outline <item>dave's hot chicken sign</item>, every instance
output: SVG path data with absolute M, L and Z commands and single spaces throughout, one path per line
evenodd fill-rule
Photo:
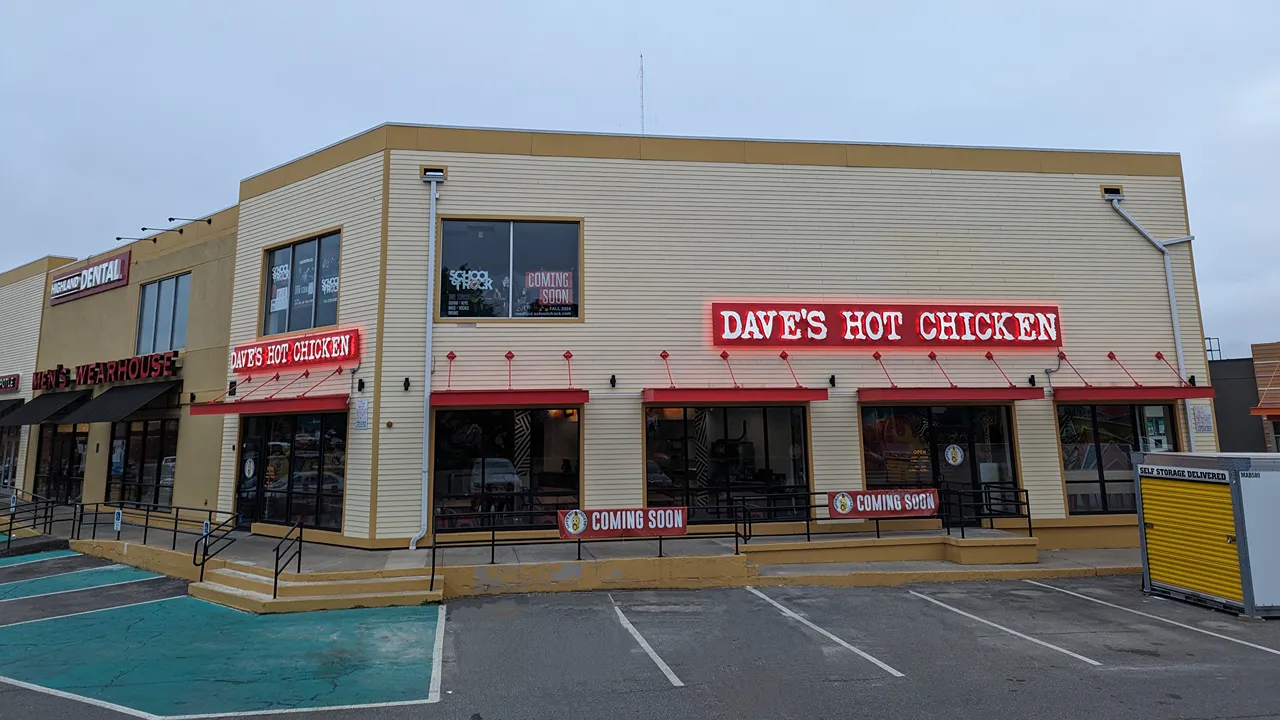
M 665 507 L 642 509 L 624 509 L 558 510 L 559 532 L 561 539 L 582 539 L 628 537 L 647 537 L 684 535 L 687 531 L 687 509 L 683 507 Z
M 997 302 L 964 304 L 948 303 L 907 304 L 889 303 L 718 302 L 710 305 L 714 344 L 720 346 L 773 348 L 782 347 L 891 348 L 1002 349 L 1056 349 L 1062 345 L 1058 306 L 1048 305 L 1010 305 Z
M 360 334 L 358 330 L 350 329 L 318 333 L 267 341 L 235 347 L 231 354 L 231 368 L 234 373 L 241 374 L 298 367 L 341 363 L 355 361 L 360 357 Z
M 828 493 L 829 514 L 833 518 L 868 518 L 928 517 L 936 515 L 938 511 L 938 493 L 936 489 L 901 489 L 897 490 L 851 491 Z

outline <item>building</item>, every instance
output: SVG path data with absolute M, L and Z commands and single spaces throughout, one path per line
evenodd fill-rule
M 401 547 L 435 533 L 463 533 L 496 523 L 502 530 L 555 536 L 556 509 L 686 505 L 692 524 L 727 523 L 731 506 L 746 502 L 761 521 L 802 520 L 811 492 L 924 485 L 948 488 L 1027 488 L 1042 547 L 1111 547 L 1137 543 L 1130 450 L 1216 450 L 1218 443 L 1178 155 L 642 137 L 384 125 L 242 181 L 227 284 L 226 349 L 217 383 L 201 376 L 195 402 L 181 402 L 173 501 L 237 511 L 256 533 L 280 534 L 300 522 L 313 540 L 363 547 Z M 42 336 L 40 367 L 110 358 L 131 350 L 95 338 L 82 354 Z M 90 476 L 107 474 L 103 462 L 86 470 L 84 498 L 97 498 Z M 137 291 L 119 295 L 124 314 L 136 316 Z M 201 449 L 180 447 L 190 431 Z
M 1251 345 L 1251 357 L 1210 361 L 1210 369 L 1213 383 L 1219 393 L 1215 401 L 1215 412 L 1219 424 L 1222 450 L 1234 452 L 1280 452 L 1280 384 L 1275 381 L 1280 368 L 1280 343 L 1264 343 Z
M 43 308 L 43 294 L 46 275 L 51 271 L 72 262 L 73 258 L 50 256 L 0 274 L 0 317 L 5 318 L 4 342 L 0 342 L 0 422 L 32 398 L 32 379 L 35 371 Z M 29 430 L 23 425 L 0 426 L 0 492 L 19 485 L 25 471 Z
M 23 490 L 64 503 L 118 501 L 145 506 L 215 507 L 222 423 L 188 415 L 192 404 L 221 394 L 227 359 L 228 318 L 235 245 L 236 209 L 232 208 L 113 250 L 33 276 L 22 296 L 37 320 L 35 332 L 25 331 L 20 337 L 31 347 L 33 400 L 0 419 L 0 426 L 23 428 L 31 436 L 23 455 L 25 467 L 18 473 Z

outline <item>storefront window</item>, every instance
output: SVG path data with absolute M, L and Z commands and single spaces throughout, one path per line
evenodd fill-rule
M 171 507 L 177 460 L 177 442 L 179 421 L 175 419 L 113 423 L 108 466 L 107 499 L 110 503 L 120 501 L 159 507 Z
M 926 487 L 934 485 L 932 460 L 930 415 L 927 407 L 864 407 L 862 409 L 861 425 L 867 488 Z
M 461 530 L 491 526 L 515 528 L 555 528 L 557 510 L 579 508 L 581 423 L 579 408 L 539 408 L 535 409 L 470 410 L 438 411 L 435 416 L 433 491 L 437 530 Z
M 184 349 L 186 344 L 187 322 L 190 288 L 190 272 L 147 284 L 140 289 L 139 315 L 136 348 L 136 354 L 141 355 Z
M 804 407 L 730 407 L 646 408 L 646 481 L 648 506 L 688 506 L 690 522 L 732 522 L 735 507 L 746 504 L 757 521 L 804 519 L 808 502 L 807 430 Z
M 14 426 L 0 428 L 0 489 L 8 489 L 16 486 L 17 461 L 19 452 L 22 428 Z
M 63 503 L 80 502 L 84 479 L 88 441 L 89 424 L 69 425 L 41 424 L 39 433 L 34 493 L 43 498 Z
M 446 220 L 442 223 L 440 314 L 442 318 L 573 318 L 579 317 L 580 253 L 580 224 L 576 222 L 549 222 L 458 220 Z
M 290 525 L 301 522 L 304 527 L 340 531 L 342 524 L 346 453 L 347 417 L 345 413 L 318 415 L 247 417 L 242 425 L 240 464 L 237 480 L 237 512 L 245 523 L 260 521 Z
M 1171 432 L 1173 410 L 1171 406 L 1140 406 L 1114 405 L 1092 406 L 1060 405 L 1057 410 L 1062 460 L 1070 513 L 1079 514 L 1108 513 L 1132 513 L 1136 511 L 1135 491 L 1131 453 L 1140 449 L 1145 453 L 1176 449 L 1176 433 Z
M 339 277 L 340 234 L 334 233 L 273 250 L 268 254 L 263 335 L 306 330 L 337 324 L 337 304 Z

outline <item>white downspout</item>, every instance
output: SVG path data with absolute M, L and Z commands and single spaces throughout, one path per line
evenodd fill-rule
M 425 332 L 425 355 L 423 389 L 424 399 L 421 492 L 420 529 L 410 540 L 409 549 L 417 549 L 418 542 L 427 534 L 429 526 L 429 464 L 431 421 L 430 403 L 432 364 L 432 345 L 434 318 L 436 275 L 435 267 L 438 184 L 444 180 L 444 174 L 441 170 L 423 169 L 422 181 L 429 184 L 429 214 L 427 280 L 426 288 L 427 306 Z
M 1162 253 L 1169 304 L 1172 320 L 1177 367 L 1181 379 L 1187 377 L 1178 310 L 1170 256 L 1168 246 L 1193 240 L 1195 236 L 1187 236 L 1162 242 L 1155 238 L 1121 207 L 1120 202 L 1122 198 L 1112 195 L 1107 198 L 1115 211 L 1158 250 Z M 1195 434 L 1191 418 L 1192 412 L 1190 399 L 1184 399 L 1184 412 L 1188 426 L 1189 448 L 1191 452 L 1196 452 Z

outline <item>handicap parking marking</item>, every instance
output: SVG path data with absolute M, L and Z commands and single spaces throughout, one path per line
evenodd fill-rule
M 912 590 L 907 590 L 911 595 L 927 601 L 964 617 L 986 625 L 1045 648 L 1064 654 L 1093 666 L 1100 666 L 1102 663 L 1053 644 L 1025 634 L 970 613 L 926 595 Z
M 33 564 L 46 561 L 70 557 L 79 557 L 80 553 L 68 550 L 58 550 L 24 555 L 20 555 L 0 558 L 0 569 Z
M 746 590 L 767 602 L 778 610 L 785 616 L 795 620 L 862 658 L 874 664 L 891 675 L 898 678 L 905 677 L 904 674 L 886 663 L 856 647 L 771 598 L 753 587 L 747 586 Z
M 248 615 L 184 596 L 0 626 L 0 676 L 31 686 L 125 708 L 140 717 L 197 717 L 423 704 L 439 700 L 438 635 L 443 628 L 442 607 L 423 606 L 266 615 Z
M 100 567 L 90 568 L 0 584 L 0 603 L 72 592 L 79 592 L 99 588 L 163 578 L 160 574 L 142 570 L 125 565 L 107 565 Z
M 1156 615 L 1113 603 L 1070 590 L 1046 583 L 1030 580 L 1024 580 L 1026 583 L 1061 593 L 1104 606 L 1184 629 L 1230 642 L 1274 655 L 1280 656 L 1280 650 L 1264 646 L 1183 623 Z

